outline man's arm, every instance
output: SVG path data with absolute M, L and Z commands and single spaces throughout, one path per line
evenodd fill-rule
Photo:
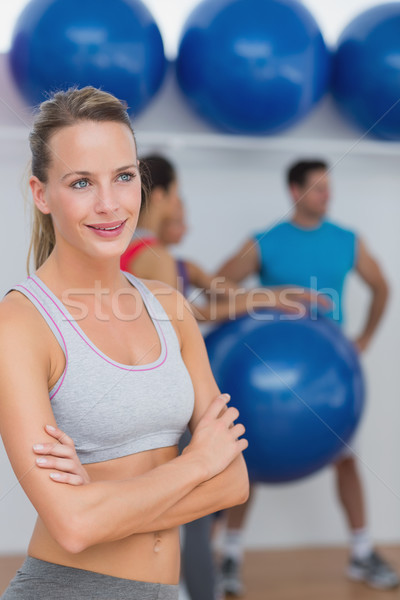
M 355 268 L 357 272 L 362 279 L 368 286 L 372 293 L 372 297 L 365 325 L 362 332 L 355 343 L 359 350 L 362 351 L 366 349 L 383 315 L 388 300 L 389 290 L 386 279 L 380 267 L 377 262 L 367 249 L 363 241 L 358 240 L 358 256 Z
M 224 277 L 238 283 L 250 275 L 258 272 L 260 267 L 258 251 L 256 242 L 253 238 L 247 241 L 233 257 L 229 259 L 221 266 L 216 275 Z

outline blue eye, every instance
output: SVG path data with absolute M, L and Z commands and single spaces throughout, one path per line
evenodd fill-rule
M 127 173 L 123 173 L 118 176 L 119 179 L 124 182 L 128 182 L 132 180 L 135 176 L 133 173 L 131 173 L 125 172 Z
M 88 180 L 86 179 L 82 179 L 72 184 L 72 187 L 76 189 L 82 189 L 86 188 L 89 184 Z

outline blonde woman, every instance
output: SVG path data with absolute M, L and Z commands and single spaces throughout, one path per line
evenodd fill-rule
M 90 87 L 59 92 L 42 104 L 31 133 L 32 173 L 30 181 L 35 213 L 32 245 L 36 270 L 26 281 L 13 287 L 0 304 L 0 433 L 15 473 L 39 516 L 29 545 L 27 558 L 3 596 L 3 600 L 26 599 L 178 599 L 179 570 L 179 525 L 219 509 L 246 501 L 248 494 L 248 477 L 241 453 L 247 446 L 242 425 L 236 423 L 238 413 L 216 387 L 197 325 L 178 292 L 159 282 L 143 281 L 120 270 L 119 261 L 135 230 L 141 203 L 141 180 L 134 135 L 124 106 L 111 95 Z M 72 439 L 90 480 L 86 485 L 60 485 L 62 471 L 39 468 L 35 460 L 49 460 L 47 450 L 57 434 L 56 425 Z M 183 455 L 178 457 L 177 443 L 188 422 L 193 436 Z M 62 462 L 70 446 L 68 437 L 61 437 L 57 452 Z

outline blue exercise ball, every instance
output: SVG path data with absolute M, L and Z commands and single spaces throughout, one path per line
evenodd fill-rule
M 330 319 L 320 317 L 316 320 L 309 317 L 290 321 L 285 314 L 275 311 L 264 311 L 255 318 L 247 315 L 235 321 L 226 322 L 207 336 L 206 343 L 212 369 L 221 390 L 232 395 L 231 403 L 240 411 L 239 421 L 244 423 L 249 446 L 245 454 L 251 480 L 271 483 L 286 482 L 305 477 L 333 461 L 351 439 L 362 414 L 364 399 L 364 384 L 358 357 L 353 345 Z
M 329 85 L 331 60 L 319 28 L 312 15 L 299 1 L 291 0 L 204 0 L 190 15 L 183 29 L 176 66 L 179 85 L 193 108 L 212 124 L 226 131 L 241 134 L 263 134 L 274 133 L 293 125 L 305 116 L 323 96 Z
M 128 104 L 130 110 L 135 116 L 145 107 L 160 87 L 166 70 L 166 62 L 162 39 L 158 28 L 148 9 L 138 0 L 32 0 L 22 12 L 15 26 L 9 58 L 12 73 L 18 88 L 28 104 L 35 105 L 44 100 L 49 92 L 74 86 L 93 85 L 111 93 Z
M 364 132 L 387 140 L 400 140 L 400 1 L 373 7 L 355 18 L 345 29 L 339 39 L 337 51 L 334 58 L 333 79 L 333 93 L 341 111 Z

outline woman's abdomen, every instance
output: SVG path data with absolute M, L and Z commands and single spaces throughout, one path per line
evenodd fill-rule
M 162 583 L 176 585 L 179 580 L 180 555 L 179 540 L 179 528 L 164 531 L 135 534 L 119 540 L 94 545 L 77 554 L 68 553 L 59 545 L 49 533 L 42 520 L 38 517 L 28 550 L 30 556 L 46 561 L 71 567 L 88 570 L 126 579 Z M 92 481 L 111 480 L 125 480 L 142 474 L 175 458 L 177 454 L 177 447 L 168 447 L 86 466 Z

